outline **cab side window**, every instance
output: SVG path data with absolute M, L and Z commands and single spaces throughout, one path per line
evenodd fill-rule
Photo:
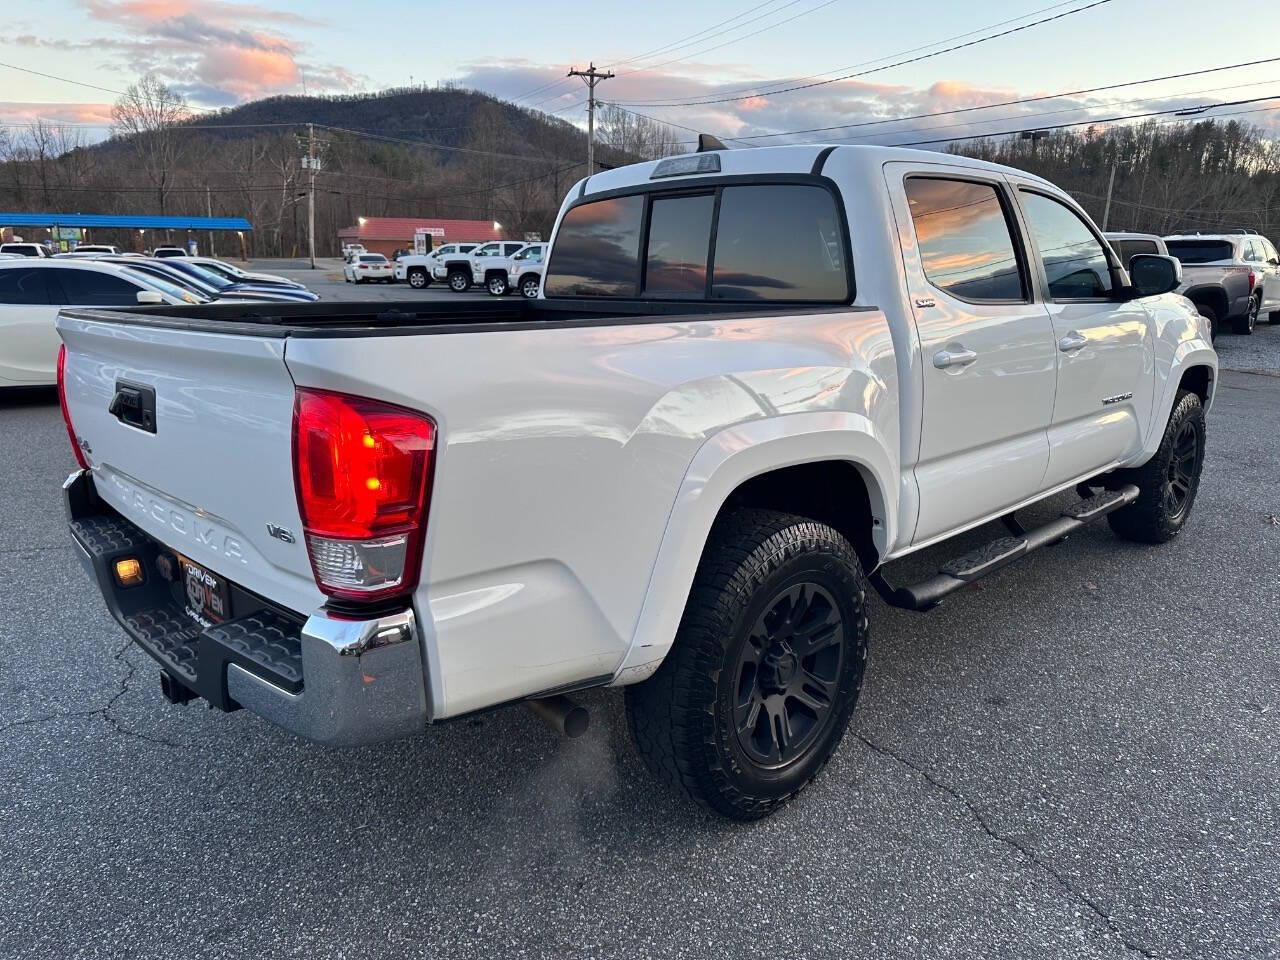
M 1038 193 L 1024 190 L 1021 194 L 1021 203 L 1046 276 L 1050 297 L 1055 300 L 1090 299 L 1108 298 L 1113 288 L 1110 266 L 1104 247 L 1075 211 L 1059 201 Z
M 911 177 L 906 181 L 905 188 L 925 275 L 931 284 L 961 300 L 986 302 L 1025 302 L 1027 289 L 1004 208 L 996 189 L 992 184 L 945 178 Z

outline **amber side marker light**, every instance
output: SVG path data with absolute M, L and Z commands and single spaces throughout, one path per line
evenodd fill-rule
M 143 572 L 139 559 L 130 557 L 115 560 L 114 565 L 115 578 L 121 587 L 131 587 L 143 583 Z

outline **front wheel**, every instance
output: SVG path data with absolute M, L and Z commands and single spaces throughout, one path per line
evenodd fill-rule
M 488 279 L 487 286 L 488 293 L 493 296 L 498 297 L 505 296 L 508 291 L 508 282 L 506 277 L 495 274 Z
M 627 717 L 638 749 L 651 771 L 720 815 L 741 820 L 758 819 L 780 808 L 816 777 L 840 742 L 859 695 L 867 656 L 868 625 L 862 571 L 853 546 L 832 527 L 799 517 L 765 510 L 740 510 L 716 521 L 698 570 L 673 647 L 652 679 L 627 688 Z
M 528 299 L 533 299 L 537 298 L 539 290 L 539 282 L 537 277 L 530 277 L 524 278 L 521 282 L 520 288 L 523 296 Z
M 1196 495 L 1203 465 L 1206 437 L 1204 411 L 1199 395 L 1181 390 L 1176 400 L 1158 451 L 1145 465 L 1134 469 L 1118 471 L 1111 476 L 1119 483 L 1134 483 L 1141 491 L 1137 501 L 1108 515 L 1108 522 L 1115 533 L 1123 539 L 1139 542 L 1157 544 L 1166 542 L 1178 535 L 1189 517 Z
M 425 269 L 420 268 L 410 269 L 407 275 L 407 279 L 410 286 L 415 289 L 422 289 L 429 286 L 430 280 Z
M 448 278 L 448 285 L 452 292 L 459 293 L 465 292 L 471 287 L 471 278 L 462 272 L 452 272 Z

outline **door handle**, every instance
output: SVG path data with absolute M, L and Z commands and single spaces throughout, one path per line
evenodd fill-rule
M 933 359 L 933 363 L 936 368 L 943 369 L 955 366 L 962 366 L 974 362 L 977 358 L 977 354 L 973 351 L 961 348 L 957 350 L 943 350 L 936 353 Z
M 1068 352 L 1080 349 L 1084 347 L 1088 344 L 1088 338 L 1076 331 L 1071 331 L 1058 341 L 1058 347 L 1060 351 Z

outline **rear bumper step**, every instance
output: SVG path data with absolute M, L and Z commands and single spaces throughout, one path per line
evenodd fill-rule
M 937 574 L 915 584 L 894 587 L 879 570 L 869 580 L 888 604 L 899 608 L 918 611 L 930 610 L 949 594 L 1022 558 L 1045 545 L 1059 541 L 1084 526 L 1136 501 L 1140 493 L 1135 485 L 1127 485 L 1114 490 L 1101 491 L 1066 508 L 1060 516 L 1034 529 L 1023 531 L 1020 535 L 999 538 L 967 554 L 944 563 Z
M 183 703 L 198 697 L 225 711 L 244 708 L 311 741 L 333 745 L 356 745 L 403 737 L 423 730 L 428 718 L 420 640 L 412 609 L 361 620 L 332 617 L 322 610 L 308 618 L 280 609 L 229 581 L 232 618 L 220 623 L 198 623 L 185 609 L 180 586 L 164 574 L 174 553 L 99 499 L 88 471 L 72 473 L 64 486 L 69 526 L 83 566 L 98 586 L 114 618 L 140 647 L 158 662 L 163 672 L 162 692 L 171 703 Z M 113 573 L 116 559 L 137 558 L 143 573 L 141 584 L 122 587 Z

